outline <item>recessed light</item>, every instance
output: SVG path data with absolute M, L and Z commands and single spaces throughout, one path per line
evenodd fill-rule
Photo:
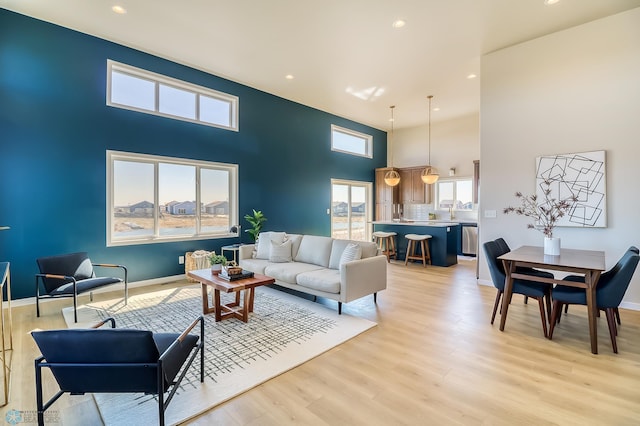
M 127 12 L 127 10 L 121 6 L 117 5 L 116 5 L 112 7 L 112 11 L 115 13 L 120 14 L 126 14 Z
M 544 0 L 544 4 L 547 5 L 553 5 L 559 2 L 559 0 Z
M 290 74 L 289 74 L 284 77 L 289 80 L 295 79 L 294 78 L 294 76 Z
M 467 79 L 474 79 L 478 76 L 477 75 L 472 73 L 473 74 L 469 74 L 467 77 Z
M 400 19 L 396 20 L 392 23 L 392 27 L 395 28 L 401 28 L 405 26 L 406 24 L 407 23 L 403 20 Z

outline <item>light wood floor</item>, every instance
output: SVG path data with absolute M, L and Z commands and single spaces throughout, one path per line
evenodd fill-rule
M 378 294 L 377 305 L 368 297 L 343 306 L 343 313 L 367 318 L 377 322 L 378 326 L 310 361 L 245 393 L 191 421 L 191 425 L 403 425 L 493 424 L 497 425 L 544 424 L 575 425 L 640 425 L 640 312 L 621 310 L 622 323 L 618 339 L 619 354 L 613 354 L 604 316 L 598 320 L 599 355 L 590 354 L 588 327 L 584 307 L 572 306 L 555 332 L 553 341 L 543 338 L 537 303 L 523 304 L 522 297 L 514 296 L 505 332 L 498 331 L 499 316 L 494 326 L 488 324 L 496 289 L 475 284 L 475 262 L 462 260 L 457 266 L 448 268 L 391 264 L 388 271 L 388 289 Z M 36 319 L 33 306 L 14 308 L 14 350 L 11 402 L 0 414 L 3 420 L 6 409 L 35 410 L 33 362 L 38 353 L 28 331 L 34 328 L 65 327 L 59 308 L 70 301 L 57 301 L 43 305 L 43 317 Z M 98 425 L 100 421 L 90 396 L 64 396 L 51 409 L 58 413 L 62 424 Z M 99 296 L 106 299 L 119 296 L 113 293 Z

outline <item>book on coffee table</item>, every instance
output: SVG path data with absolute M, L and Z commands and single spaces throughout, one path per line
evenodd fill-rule
M 221 278 L 229 281 L 233 281 L 248 278 L 250 278 L 254 276 L 254 272 L 244 270 L 240 273 L 239 274 L 227 275 L 223 269 L 218 275 Z

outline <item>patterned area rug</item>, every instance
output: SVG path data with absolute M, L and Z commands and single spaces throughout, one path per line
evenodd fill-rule
M 194 362 L 166 412 L 166 424 L 177 424 L 195 416 L 317 356 L 376 325 L 365 319 L 342 315 L 319 304 L 267 287 L 260 287 L 256 289 L 254 312 L 250 315 L 248 324 L 236 319 L 229 319 L 216 323 L 212 315 L 205 316 L 205 382 L 199 382 L 199 357 Z M 201 314 L 202 305 L 200 285 L 184 287 L 131 297 L 126 307 L 121 299 L 87 304 L 78 309 L 78 324 L 73 323 L 73 308 L 62 309 L 68 327 L 87 327 L 107 317 L 114 317 L 118 328 L 148 329 L 157 332 L 180 332 Z M 94 396 L 105 425 L 142 425 L 157 424 L 157 403 L 155 397 L 141 394 L 95 394 Z M 223 300 L 231 300 L 232 295 L 223 295 Z

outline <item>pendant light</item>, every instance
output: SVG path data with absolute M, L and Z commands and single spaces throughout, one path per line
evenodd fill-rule
M 386 173 L 384 177 L 384 181 L 387 185 L 391 186 L 395 186 L 399 184 L 400 180 L 400 176 L 398 172 L 394 170 L 391 170 Z M 390 153 L 390 161 L 389 163 L 392 168 L 393 166 L 393 140 L 394 118 L 394 110 L 395 106 L 390 106 L 391 116 L 391 128 L 389 141 Z
M 430 164 L 430 157 L 431 135 L 431 102 L 434 95 L 428 95 L 429 104 L 428 127 L 428 160 L 426 168 L 422 171 L 421 178 L 423 182 L 427 184 L 431 184 L 435 183 L 439 179 L 439 175 L 436 168 L 432 167 Z

